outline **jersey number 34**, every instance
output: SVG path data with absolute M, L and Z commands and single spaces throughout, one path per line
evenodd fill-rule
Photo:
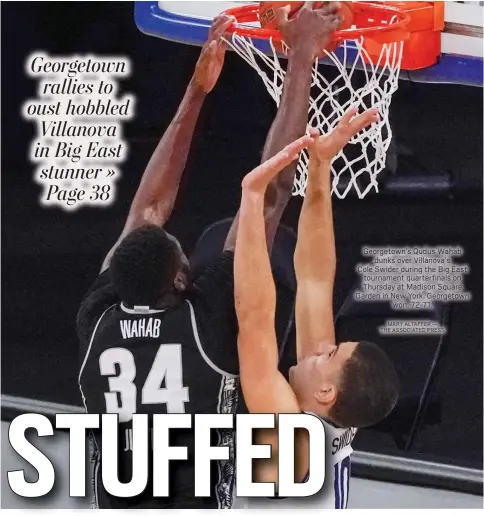
M 141 404 L 145 405 L 158 404 L 165 404 L 167 413 L 185 413 L 185 403 L 189 401 L 189 388 L 183 386 L 182 351 L 180 344 L 163 344 L 159 348 L 149 373 L 144 383 L 141 393 Z M 108 376 L 109 392 L 105 392 L 106 413 L 119 413 L 119 422 L 129 422 L 136 411 L 137 403 L 137 388 L 135 384 L 136 372 L 136 366 L 133 354 L 125 348 L 110 348 L 101 354 L 99 359 L 100 375 Z M 116 377 L 116 364 L 119 368 L 119 373 Z M 164 379 L 166 386 L 160 387 Z

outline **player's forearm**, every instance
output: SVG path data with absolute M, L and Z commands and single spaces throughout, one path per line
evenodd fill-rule
M 192 81 L 189 85 L 175 116 L 157 146 L 146 168 L 131 207 L 130 215 L 138 218 L 145 210 L 150 208 L 156 211 L 158 224 L 164 224 L 168 219 L 172 211 L 189 152 L 194 131 L 206 94 Z
M 306 50 L 300 51 L 294 50 L 289 54 L 288 63 L 280 104 L 275 118 L 267 137 L 262 158 L 262 163 L 270 158 L 291 142 L 304 135 L 306 129 L 308 113 L 313 60 L 310 54 Z M 295 164 L 291 164 L 272 181 L 266 195 L 266 200 L 271 194 L 271 186 L 291 192 L 294 178 Z
M 330 283 L 334 281 L 336 265 L 336 258 L 331 198 L 331 174 L 329 161 L 318 161 L 312 158 L 309 165 L 308 182 L 305 197 L 299 220 L 298 238 L 295 253 L 295 268 L 297 281 L 316 281 Z
M 312 57 L 306 50 L 302 51 L 295 50 L 290 54 L 280 103 L 277 113 L 266 140 L 262 158 L 262 162 L 270 158 L 291 142 L 305 134 L 307 124 L 313 61 Z M 268 242 L 270 246 L 285 208 L 291 198 L 297 162 L 287 167 L 269 184 L 266 194 L 266 213 Z
M 317 354 L 329 343 L 334 343 L 335 338 L 332 306 L 335 269 L 335 252 L 330 189 L 330 163 L 320 163 L 310 160 L 308 178 L 308 183 L 299 221 L 298 238 L 294 258 L 296 278 L 298 287 L 296 298 L 297 352 L 298 362 L 308 355 Z
M 290 143 L 306 133 L 313 60 L 308 52 L 304 50 L 290 53 L 280 104 L 277 113 L 267 137 L 261 162 L 269 159 Z M 266 192 L 264 208 L 264 216 L 266 224 L 266 234 L 267 248 L 271 250 L 274 237 L 282 215 L 291 197 L 297 163 L 293 163 L 287 167 L 275 178 L 269 184 Z M 237 213 L 226 240 L 224 249 L 233 249 L 237 238 L 240 213 Z
M 235 297 L 236 311 L 239 324 L 239 330 L 242 336 L 248 331 L 264 331 L 267 326 L 268 331 L 274 327 L 274 317 L 276 305 L 276 292 L 267 249 L 263 213 L 264 200 L 262 194 L 243 190 L 234 263 Z M 243 339 L 244 345 L 258 347 L 258 343 L 250 339 Z M 277 364 L 277 350 L 273 349 L 275 354 Z

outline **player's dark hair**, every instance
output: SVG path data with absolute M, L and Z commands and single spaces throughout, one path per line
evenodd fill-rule
M 177 245 L 162 228 L 155 225 L 144 225 L 134 230 L 124 238 L 114 252 L 110 264 L 110 273 L 113 284 L 122 301 L 129 306 L 141 305 L 154 307 L 160 301 L 164 295 L 173 288 L 173 282 L 180 265 L 180 253 Z
M 374 343 L 361 341 L 343 367 L 342 376 L 337 399 L 331 410 L 330 416 L 337 424 L 343 427 L 354 427 L 361 428 L 371 426 L 384 419 L 393 409 L 398 401 L 399 383 L 396 372 L 386 353 Z

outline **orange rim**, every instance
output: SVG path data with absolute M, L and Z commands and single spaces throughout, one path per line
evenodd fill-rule
M 374 15 L 382 23 L 337 31 L 333 34 L 333 41 L 339 41 L 357 39 L 361 36 L 370 37 L 385 33 L 385 39 L 391 40 L 394 35 L 394 41 L 400 41 L 406 38 L 407 34 L 405 30 L 410 21 L 410 15 L 396 7 L 372 2 L 354 2 L 353 9 L 356 19 L 367 18 L 369 23 Z M 230 34 L 236 34 L 252 38 L 267 40 L 271 39 L 275 42 L 282 42 L 284 38 L 277 29 L 266 29 L 259 27 L 251 27 L 243 24 L 259 22 L 259 4 L 250 4 L 225 10 L 224 13 L 235 17 L 237 21 L 226 31 Z M 394 19 L 393 23 L 389 22 Z

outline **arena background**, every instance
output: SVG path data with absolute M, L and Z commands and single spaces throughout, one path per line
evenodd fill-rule
M 131 200 L 148 159 L 179 104 L 200 49 L 144 36 L 134 26 L 132 2 L 11 2 L 2 6 L 2 395 L 80 406 L 77 387 L 78 351 L 74 322 L 79 301 L 99 270 L 102 259 L 121 231 Z M 391 106 L 396 169 L 400 176 L 419 173 L 447 179 L 448 190 L 410 196 L 393 195 L 333 201 L 338 260 L 335 308 L 337 312 L 356 279 L 354 268 L 360 257 L 360 245 L 443 244 L 461 245 L 466 251 L 463 261 L 472 267 L 465 284 L 473 295 L 473 302 L 453 305 L 448 352 L 441 366 L 421 428 L 410 450 L 401 449 L 437 344 L 434 338 L 385 339 L 383 343 L 397 361 L 409 405 L 398 418 L 379 429 L 360 432 L 354 444 L 357 450 L 428 460 L 480 470 L 482 466 L 482 137 L 483 88 L 402 82 Z M 30 52 L 41 49 L 55 55 L 76 53 L 119 54 L 131 57 L 134 73 L 123 87 L 137 96 L 137 115 L 124 129 L 130 144 L 129 158 L 123 166 L 116 203 L 108 209 L 84 208 L 72 214 L 39 206 L 40 187 L 33 182 L 33 168 L 26 158 L 34 127 L 20 118 L 21 102 L 35 95 L 36 82 L 24 76 L 24 61 Z M 229 52 L 221 80 L 203 108 L 176 208 L 168 229 L 176 234 L 189 252 L 204 228 L 212 222 L 236 213 L 241 177 L 258 163 L 267 132 L 276 110 L 253 71 Z M 341 331 L 347 336 L 357 331 L 373 338 L 375 323 L 349 321 Z M 284 220 L 295 228 L 301 200 L 294 198 Z M 4 409 L 3 418 L 12 417 Z

